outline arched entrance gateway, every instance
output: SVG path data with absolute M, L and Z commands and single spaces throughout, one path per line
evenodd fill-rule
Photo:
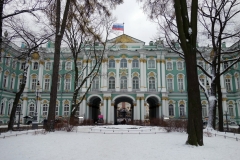
M 133 121 L 134 117 L 133 115 L 134 111 L 134 103 L 133 99 L 125 96 L 121 96 L 123 97 L 119 97 L 115 99 L 114 104 L 114 124 L 125 124 Z
M 88 115 L 89 119 L 92 119 L 94 123 L 97 122 L 98 118 L 98 116 L 102 114 L 101 111 L 102 113 L 101 108 L 101 102 L 102 102 L 100 98 L 98 96 L 94 96 L 90 98 L 88 102 L 89 109 L 88 107 L 89 112 L 88 112 L 89 114 Z
M 160 99 L 158 97 L 154 96 L 148 96 L 146 99 L 147 104 L 146 105 L 146 110 L 148 111 L 146 115 L 145 119 L 149 119 L 150 121 L 152 119 L 161 117 L 160 112 L 161 108 L 160 110 Z

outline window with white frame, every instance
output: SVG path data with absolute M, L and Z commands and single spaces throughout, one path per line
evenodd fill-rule
M 171 78 L 167 78 L 167 90 L 169 91 L 173 91 L 173 79 Z
M 20 102 L 17 106 L 16 111 L 16 113 L 14 114 L 19 115 L 19 111 L 21 115 L 22 111 L 22 104 Z
M 28 112 L 29 116 L 34 116 L 35 105 L 34 104 L 30 104 L 29 107 L 29 114 Z
M 178 90 L 181 91 L 184 89 L 183 86 L 183 78 L 178 77 Z
M 38 62 L 34 62 L 33 66 L 33 70 L 37 70 L 38 68 Z
M 120 89 L 127 89 L 127 77 L 123 76 L 122 75 L 121 80 L 120 84 L 121 82 Z
M 228 66 L 228 62 L 224 62 L 224 68 L 225 70 Z
M 3 77 L 3 87 L 6 88 L 7 88 L 8 82 L 8 77 L 9 76 L 5 75 Z
M 50 70 L 51 68 L 51 62 L 46 62 L 45 65 L 45 70 Z M 59 66 L 60 66 L 60 65 L 59 64 Z
M 93 90 L 95 90 L 99 89 L 99 77 L 95 77 L 93 80 L 92 87 Z
M 58 90 L 62 89 L 60 88 L 61 84 L 60 86 L 61 82 L 61 77 L 58 78 L 57 90 Z
M 236 79 L 236 87 L 239 91 L 240 89 L 240 79 L 238 75 L 235 79 Z
M 8 58 L 4 58 L 6 59 L 6 65 L 9 66 L 10 64 L 10 60 L 12 59 Z
M 121 59 L 120 66 L 122 68 L 127 68 L 127 60 L 125 59 Z
M 43 104 L 42 111 L 42 116 L 47 116 L 48 112 L 48 104 Z
M 10 89 L 14 89 L 14 84 L 15 78 L 13 77 L 11 77 L 10 85 Z
M 178 70 L 182 70 L 183 68 L 183 62 L 179 61 L 177 63 L 177 68 Z
M 169 106 L 169 116 L 174 116 L 174 107 L 171 103 Z
M 50 88 L 50 78 L 45 78 L 44 81 L 44 90 L 49 90 Z
M 230 115 L 231 117 L 234 116 L 234 110 L 233 105 L 229 105 L 228 108 L 229 117 Z
M 115 89 L 115 78 L 114 77 L 110 77 L 109 80 L 109 89 Z
M 32 90 L 36 90 L 37 79 L 36 78 L 32 78 L 32 83 L 31 88 Z
M 238 67 L 238 63 L 235 63 L 234 66 L 235 69 L 239 68 Z
M 21 70 L 24 70 L 25 68 L 26 63 L 24 62 L 22 62 L 21 65 Z
M 81 62 L 77 62 L 77 66 L 78 70 L 80 70 L 82 65 Z
M 8 105 L 8 115 L 12 114 L 11 113 L 13 102 L 10 102 Z
M 207 109 L 206 105 L 202 105 L 202 117 L 207 117 Z
M 139 61 L 136 59 L 135 58 L 132 62 L 132 68 L 139 68 Z
M 71 62 L 66 62 L 66 66 L 65 69 L 67 70 L 71 70 Z
M 0 115 L 4 115 L 5 102 L 2 102 L 0 108 Z
M 69 104 L 65 104 L 64 107 L 64 111 L 63 115 L 66 116 L 70 115 L 69 114 L 69 108 L 70 110 Z
M 55 111 L 55 115 L 58 116 L 59 114 L 59 106 L 60 105 L 56 104 Z
M 16 60 L 13 60 L 12 64 L 12 68 L 14 68 L 15 70 L 17 62 Z
M 167 62 L 167 70 L 172 70 L 172 63 L 171 62 Z
M 70 78 L 66 78 L 65 81 L 65 90 L 70 90 Z
M 139 78 L 137 77 L 133 77 L 133 80 L 132 85 L 133 89 L 139 89 Z
M 155 78 L 154 77 L 150 77 L 149 80 L 149 88 L 150 90 L 154 90 L 155 88 Z
M 226 90 L 229 91 L 231 91 L 231 79 L 230 78 L 226 78 L 225 81 Z
M 110 61 L 109 59 L 109 68 L 115 68 L 115 60 L 111 59 Z
M 185 116 L 185 109 L 183 104 L 181 104 L 179 108 L 180 108 L 180 116 Z
M 155 68 L 155 60 L 148 60 L 148 68 Z

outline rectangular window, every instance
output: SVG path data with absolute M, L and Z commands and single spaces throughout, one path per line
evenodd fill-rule
M 231 86 L 230 79 L 226 78 L 228 79 L 225 79 L 226 89 L 227 91 L 231 91 Z
M 7 86 L 7 80 L 8 78 L 5 74 L 4 76 L 3 83 L 3 87 L 6 88 Z
M 178 80 L 178 90 L 181 91 L 183 90 L 183 80 L 184 79 L 180 78 Z
M 169 116 L 174 116 L 174 110 L 173 105 L 169 105 Z
M 31 86 L 32 90 L 36 90 L 36 86 L 37 80 L 36 79 L 32 79 L 32 88 Z
M 234 116 L 234 111 L 233 106 L 229 106 L 228 110 L 229 108 L 229 116 Z
M 184 106 L 181 105 L 180 108 L 180 116 L 185 116 Z
M 56 117 L 58 114 L 58 107 L 59 109 L 58 105 L 56 105 L 55 109 L 55 113 Z
M 60 84 L 61 78 L 59 76 L 58 80 L 57 89 L 60 90 Z
M 207 117 L 207 109 L 205 105 L 202 107 L 202 117 Z
M 69 106 L 64 106 L 64 116 L 68 116 L 69 114 Z
M 47 116 L 48 110 L 48 106 L 44 104 L 43 107 L 42 114 L 43 116 Z
M 65 81 L 65 90 L 70 90 L 70 79 L 68 77 Z
M 17 61 L 16 63 L 15 59 L 12 63 L 12 67 L 15 68 L 16 68 Z
M 24 70 L 25 68 L 25 63 L 22 63 L 21 66 L 21 70 Z
M 155 61 L 153 60 L 149 60 L 148 63 L 148 68 L 155 68 Z
M 44 88 L 45 90 L 49 90 L 50 84 L 50 79 L 45 79 L 45 84 Z
M 168 91 L 173 91 L 173 79 L 167 79 L 167 83 Z
M 10 89 L 14 89 L 14 78 L 12 76 L 10 84 Z

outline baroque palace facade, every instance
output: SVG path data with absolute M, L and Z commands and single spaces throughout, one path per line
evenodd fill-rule
M 101 115 L 106 123 L 115 123 L 121 117 L 123 112 L 127 114 L 123 115 L 130 120 L 146 120 L 153 118 L 165 117 L 175 119 L 185 119 L 188 115 L 187 110 L 188 102 L 185 63 L 177 54 L 172 52 L 163 45 L 162 41 L 151 42 L 147 46 L 144 42 L 124 34 L 113 39 L 109 40 L 107 45 L 108 49 L 104 55 L 105 57 L 102 64 L 101 69 L 102 76 L 96 77 L 91 88 L 86 97 L 80 105 L 77 114 L 82 118 L 96 120 Z M 40 48 L 38 52 L 32 54 L 30 65 L 27 72 L 28 76 L 24 92 L 18 106 L 18 112 L 20 112 L 20 122 L 25 124 L 23 116 L 34 115 L 37 107 L 38 121 L 41 122 L 47 117 L 50 97 L 51 78 L 53 63 L 53 53 L 54 49 L 49 42 L 45 48 Z M 25 64 L 25 60 L 18 60 L 13 57 L 19 57 L 21 49 L 25 46 L 18 47 L 10 43 L 3 49 L 0 61 L 0 124 L 5 124 L 8 122 L 12 105 L 16 94 L 22 81 L 22 70 Z M 62 48 L 58 84 L 58 93 L 56 111 L 56 117 L 69 117 L 71 109 L 71 102 L 74 89 L 73 81 L 74 69 L 71 53 L 68 48 Z M 233 121 L 240 123 L 240 65 L 237 64 L 221 77 L 221 82 L 223 94 L 223 111 L 226 111 Z M 202 114 L 204 120 L 208 115 L 208 102 L 203 93 L 201 93 L 202 103 Z M 91 61 L 86 61 L 85 57 L 79 57 L 78 62 L 79 66 L 94 63 Z M 199 79 L 207 86 L 207 77 L 199 71 Z M 79 97 L 80 100 L 90 82 L 89 80 L 82 88 Z M 200 58 L 197 63 L 206 68 L 209 68 Z M 85 77 L 90 70 L 84 70 Z M 18 119 L 18 114 L 16 112 L 16 122 Z M 96 47 L 101 50 L 101 45 Z M 38 89 L 38 81 L 40 87 Z

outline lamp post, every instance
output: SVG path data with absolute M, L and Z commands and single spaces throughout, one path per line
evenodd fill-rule
M 36 91 L 36 106 L 35 115 L 33 116 L 32 129 L 38 129 L 38 119 L 37 121 L 38 118 L 37 107 L 39 96 L 38 97 L 40 86 L 39 81 L 37 82 Z
M 226 120 L 227 126 L 227 132 L 229 130 L 227 117 L 227 112 L 229 111 L 225 111 Z

